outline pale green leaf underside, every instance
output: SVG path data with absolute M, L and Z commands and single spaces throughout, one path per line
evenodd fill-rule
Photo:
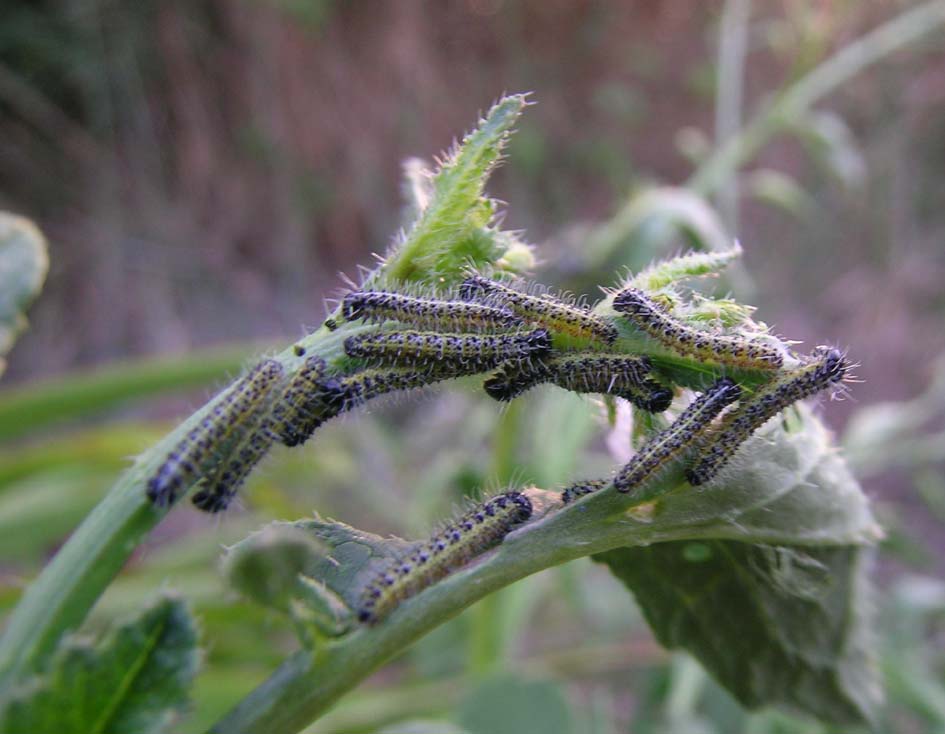
M 107 637 L 94 644 L 76 636 L 63 639 L 43 674 L 21 685 L 4 700 L 0 712 L 0 729 L 2 733 L 61 734 L 74 731 L 86 734 L 149 734 L 166 730 L 186 706 L 188 693 L 198 665 L 197 632 L 189 611 L 181 600 L 165 596 L 143 611 L 138 617 L 116 628 Z
M 2 357 L 10 350 L 18 335 L 27 326 L 23 313 L 42 287 L 48 268 L 47 246 L 45 239 L 33 223 L 24 218 L 0 211 L 0 375 L 4 370 L 5 363 Z

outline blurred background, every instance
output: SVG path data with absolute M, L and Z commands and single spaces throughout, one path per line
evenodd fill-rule
M 429 160 L 450 146 L 502 92 L 534 91 L 533 99 L 488 190 L 507 204 L 505 222 L 538 246 L 539 280 L 596 298 L 598 284 L 613 285 L 619 271 L 689 247 L 711 248 L 737 237 L 745 249 L 745 267 L 717 286 L 759 307 L 757 316 L 791 339 L 844 346 L 860 365 L 852 400 L 822 406 L 888 532 L 877 567 L 882 664 L 889 689 L 888 732 L 945 732 L 945 113 L 945 35 L 916 14 L 938 4 L 893 0 L 660 0 L 620 3 L 506 0 L 348 4 L 329 0 L 234 0 L 121 3 L 104 0 L 5 1 L 0 26 L 0 207 L 35 219 L 50 241 L 50 274 L 0 385 L 0 607 L 5 610 L 136 453 L 199 405 L 256 353 L 284 345 L 323 320 L 324 300 L 386 247 L 402 223 L 402 161 L 413 155 Z M 371 531 L 420 537 L 466 493 L 515 481 L 554 486 L 610 470 L 599 412 L 593 402 L 550 389 L 534 392 L 506 413 L 475 391 L 400 401 L 328 427 L 302 451 L 278 450 L 251 482 L 241 509 L 211 520 L 183 506 L 168 518 L 97 607 L 96 624 L 135 608 L 162 583 L 183 590 L 202 618 L 207 652 L 193 716 L 180 731 L 199 731 L 267 675 L 294 644 L 290 624 L 229 594 L 215 567 L 221 549 L 270 519 L 294 519 L 317 511 Z M 774 712 L 746 714 L 688 658 L 659 650 L 625 590 L 602 569 L 585 560 L 541 574 L 482 602 L 429 637 L 347 699 L 311 732 L 503 732 L 479 715 L 508 701 L 539 700 L 569 732 L 827 732 L 827 728 Z M 737 169 L 724 164 L 726 144 L 743 154 Z

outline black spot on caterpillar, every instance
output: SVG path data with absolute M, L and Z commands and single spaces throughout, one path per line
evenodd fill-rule
M 662 412 L 668 408 L 673 398 L 673 391 L 646 377 L 651 368 L 649 358 L 617 354 L 575 353 L 550 357 L 527 365 L 503 364 L 483 383 L 486 393 L 498 401 L 512 400 L 538 384 L 551 383 L 574 392 L 610 394 L 627 399 L 639 408 L 651 412 Z
M 270 394 L 273 388 L 283 378 L 283 366 L 275 360 L 264 360 L 223 394 L 194 428 L 177 444 L 147 483 L 147 496 L 155 505 L 166 506 L 174 503 L 180 493 L 203 476 L 217 464 L 227 447 L 240 440 L 258 419 L 258 410 Z
M 616 327 L 605 318 L 582 306 L 562 300 L 547 294 L 533 295 L 493 280 L 477 275 L 472 275 L 463 282 L 460 289 L 461 298 L 472 299 L 485 295 L 496 298 L 498 302 L 506 304 L 512 311 L 525 320 L 545 327 L 551 331 L 600 342 L 610 345 L 619 337 Z
M 337 330 L 338 326 L 334 319 L 329 318 L 325 320 L 324 325 L 329 331 L 333 331 Z
M 742 389 L 730 378 L 722 378 L 705 392 L 697 397 L 669 427 L 650 438 L 618 473 L 613 481 L 617 490 L 625 494 L 650 478 L 676 456 L 692 445 L 694 439 L 701 434 L 724 408 L 739 398 Z
M 296 356 L 300 357 L 305 355 L 306 350 L 302 345 L 297 344 L 293 346 L 293 352 Z
M 700 452 L 693 466 L 686 471 L 687 481 L 693 485 L 700 485 L 712 480 L 753 432 L 782 410 L 792 404 L 843 380 L 850 368 L 841 351 L 834 349 L 827 349 L 813 355 L 813 361 L 802 367 L 782 375 L 772 381 L 761 386 L 755 394 L 740 401 L 739 405 L 729 414 L 725 416 L 717 432 Z
M 580 498 L 588 494 L 595 492 L 608 486 L 611 481 L 604 479 L 599 480 L 589 480 L 575 483 L 565 488 L 561 494 L 561 500 L 565 505 Z
M 613 300 L 613 309 L 625 314 L 637 327 L 669 349 L 683 356 L 690 355 L 702 360 L 710 360 L 719 364 L 746 369 L 775 370 L 783 365 L 783 355 L 777 348 L 740 337 L 716 335 L 689 327 L 669 314 L 642 291 L 635 288 L 626 288 L 618 293 Z
M 348 356 L 367 360 L 380 365 L 415 368 L 425 366 L 457 376 L 484 371 L 504 362 L 527 363 L 532 357 L 540 357 L 551 350 L 551 336 L 544 328 L 516 333 L 488 335 L 460 334 L 409 331 L 377 332 L 348 337 L 343 344 Z
M 318 394 L 321 379 L 326 371 L 326 362 L 315 354 L 307 358 L 301 367 L 289 380 L 272 409 L 272 429 L 284 445 L 291 447 L 304 443 L 321 424 L 324 418 L 324 414 L 329 412 L 319 399 Z
M 384 291 L 358 291 L 347 294 L 342 301 L 342 312 L 346 320 L 364 319 L 378 323 L 386 321 L 397 321 L 419 327 L 442 331 L 489 331 L 499 329 L 509 329 L 521 325 L 523 321 L 505 307 L 465 300 L 440 300 Z
M 493 497 L 446 527 L 427 541 L 415 547 L 401 558 L 395 560 L 370 583 L 365 588 L 358 611 L 359 621 L 374 625 L 390 614 L 399 603 L 416 595 L 486 551 L 498 545 L 515 526 L 525 522 L 532 516 L 532 504 L 525 495 L 517 492 L 511 492 Z

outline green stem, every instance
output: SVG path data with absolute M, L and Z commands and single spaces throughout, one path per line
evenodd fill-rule
M 78 628 L 102 592 L 121 569 L 131 554 L 147 533 L 167 514 L 167 509 L 155 507 L 146 497 L 146 483 L 176 443 L 200 420 L 214 402 L 212 400 L 140 457 L 132 467 L 126 471 L 98 506 L 86 518 L 40 575 L 28 588 L 10 617 L 0 644 L 0 683 L 22 679 L 39 669 L 64 634 Z M 306 350 L 332 359 L 341 354 L 341 336 L 322 329 L 299 342 Z M 298 367 L 300 360 L 291 348 L 275 357 L 290 370 Z
M 738 136 L 732 137 L 701 165 L 685 185 L 703 196 L 713 193 L 745 163 L 755 156 L 762 147 L 784 127 L 804 114 L 818 101 L 870 66 L 945 24 L 945 1 L 934 0 L 909 10 L 845 47 L 789 87 L 774 101 L 754 117 Z

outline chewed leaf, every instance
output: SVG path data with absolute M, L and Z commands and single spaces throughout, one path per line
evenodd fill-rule
M 829 547 L 766 546 L 718 540 L 712 541 L 663 543 L 646 548 L 622 548 L 594 556 L 631 589 L 661 644 L 690 651 L 746 707 L 780 704 L 831 723 L 863 723 L 873 720 L 882 699 L 878 670 L 872 655 L 868 625 L 868 586 L 862 548 L 851 546 Z
M 89 734 L 112 732 L 133 732 L 143 734 L 165 731 L 186 707 L 188 695 L 198 664 L 197 633 L 193 620 L 184 603 L 174 597 L 163 597 L 146 609 L 136 618 L 120 626 L 96 644 L 78 637 L 64 639 L 43 673 L 12 691 L 0 704 L 0 732 L 29 732 L 40 734 L 66 732 Z
M 10 349 L 21 331 L 27 326 L 23 313 L 41 288 L 48 270 L 48 258 L 45 238 L 30 220 L 0 211 L 0 376 L 4 370 L 5 364 L 3 357 Z
M 364 587 L 390 558 L 399 554 L 410 544 L 398 538 L 383 538 L 356 529 L 343 523 L 314 519 L 289 523 L 281 522 L 272 523 L 230 548 L 224 560 L 224 572 L 233 587 L 256 602 L 290 615 L 304 628 L 313 627 L 323 636 L 336 636 L 350 629 Z M 306 632 L 302 640 L 310 642 Z

